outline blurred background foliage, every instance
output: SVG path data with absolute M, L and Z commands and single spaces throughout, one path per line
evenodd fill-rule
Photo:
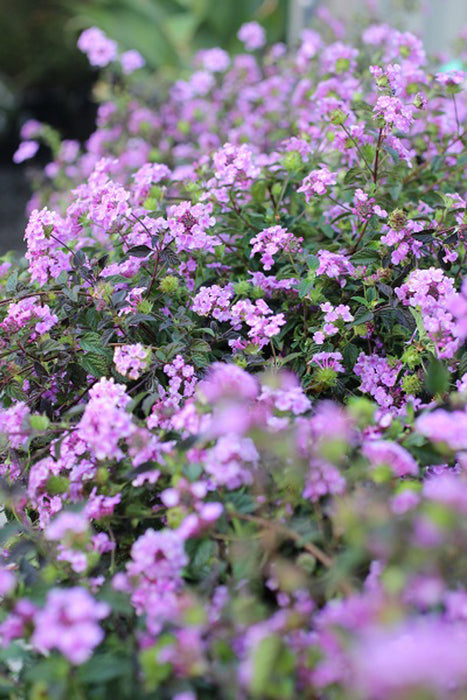
M 82 28 L 95 24 L 117 41 L 123 49 L 136 48 L 144 55 L 149 67 L 156 69 L 179 69 L 187 64 L 194 50 L 205 47 L 220 46 L 230 51 L 239 46 L 236 35 L 241 24 L 252 19 L 259 21 L 266 28 L 269 41 L 285 40 L 288 0 L 61 0 L 74 15 L 73 25 Z
M 86 102 L 95 74 L 89 67 L 85 58 L 76 48 L 77 36 L 84 29 L 95 24 L 118 42 L 122 50 L 137 48 L 144 56 L 149 68 L 172 77 L 188 65 L 191 55 L 199 48 L 219 45 L 229 50 L 240 48 L 235 35 L 243 22 L 254 19 L 260 21 L 267 30 L 269 41 L 285 40 L 288 0 L 0 0 L 0 25 L 2 32 L 0 47 L 0 130 L 7 139 L 19 112 L 52 123 L 69 137 L 84 138 L 88 123 Z

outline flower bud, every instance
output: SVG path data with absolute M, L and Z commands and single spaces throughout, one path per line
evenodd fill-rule
M 167 294 L 172 295 L 176 292 L 179 287 L 179 282 L 178 278 L 172 275 L 167 275 L 160 280 L 159 287 L 162 292 Z
M 283 166 L 287 171 L 292 172 L 300 169 L 303 164 L 301 156 L 299 152 L 295 150 L 286 153 L 283 159 Z
M 397 208 L 390 213 L 389 218 L 389 224 L 394 231 L 399 231 L 405 227 L 407 220 L 407 214 L 401 209 Z
M 403 391 L 407 394 L 415 395 L 422 389 L 422 384 L 420 380 L 417 375 L 408 375 L 403 377 L 401 382 Z
M 340 125 L 344 124 L 347 118 L 347 115 L 343 110 L 339 109 L 334 109 L 330 114 L 330 119 L 332 124 L 336 125 Z
M 246 280 L 240 280 L 234 284 L 234 293 L 238 296 L 248 296 L 251 290 L 251 286 L 249 282 Z
M 412 369 L 419 365 L 421 362 L 420 354 L 414 347 L 410 346 L 404 352 L 401 359 L 403 363 L 407 365 L 411 369 Z

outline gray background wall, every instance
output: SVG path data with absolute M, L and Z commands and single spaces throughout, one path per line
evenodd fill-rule
M 391 24 L 398 23 L 403 29 L 412 31 L 422 36 L 427 51 L 432 54 L 443 52 L 449 53 L 453 40 L 458 37 L 462 29 L 467 27 L 467 0 L 291 0 L 290 13 L 289 40 L 297 37 L 313 11 L 319 4 L 327 6 L 332 13 L 344 20 L 348 20 L 357 13 L 368 14 L 370 8 L 375 8 L 378 13 L 384 20 Z

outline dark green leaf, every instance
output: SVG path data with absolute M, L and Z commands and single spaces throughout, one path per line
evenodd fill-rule
M 433 356 L 432 356 L 429 363 L 425 380 L 426 389 L 433 395 L 439 394 L 441 395 L 448 391 L 450 384 L 450 372 L 442 361 Z
M 106 375 L 108 371 L 108 364 L 105 356 L 94 352 L 89 352 L 80 358 L 80 364 L 83 369 L 88 373 L 98 378 Z
M 137 245 L 129 248 L 126 254 L 128 256 L 140 258 L 145 258 L 154 251 L 146 245 Z

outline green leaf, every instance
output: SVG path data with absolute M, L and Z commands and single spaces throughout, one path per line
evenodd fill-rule
M 349 325 L 354 326 L 359 325 L 367 322 L 373 320 L 374 316 L 374 314 L 370 311 L 364 309 L 360 309 L 354 319 L 354 321 Z
M 17 284 L 18 280 L 18 272 L 16 271 L 9 275 L 5 287 L 6 293 L 10 294 L 16 291 Z
M 101 335 L 96 332 L 91 332 L 82 336 L 79 340 L 80 348 L 88 353 L 102 354 L 103 350 Z
M 200 339 L 193 341 L 190 346 L 190 352 L 193 353 L 206 353 L 210 352 L 211 348 L 211 346 L 205 341 L 201 339 Z
M 320 263 L 319 257 L 315 255 L 308 255 L 306 258 L 306 262 L 310 270 L 314 271 L 315 270 L 319 267 Z
M 149 246 L 145 245 L 138 245 L 132 247 L 127 250 L 126 256 L 128 256 L 140 258 L 144 258 L 153 252 Z
M 214 543 L 208 539 L 204 539 L 202 540 L 192 540 L 186 544 L 187 553 L 190 557 L 190 573 L 198 579 L 202 579 L 209 573 L 210 565 L 214 551 Z
M 351 260 L 354 265 L 370 265 L 379 262 L 381 257 L 379 252 L 371 248 L 364 248 L 357 251 L 351 256 Z
M 254 500 L 250 494 L 239 491 L 234 492 L 226 493 L 226 504 L 230 505 L 232 509 L 239 513 L 246 514 L 254 513 L 256 509 L 256 504 Z
M 89 374 L 90 374 L 97 378 L 105 377 L 108 372 L 108 364 L 104 355 L 93 352 L 88 352 L 87 354 L 82 356 L 80 362 L 81 367 Z
M 102 683 L 123 676 L 132 672 L 131 664 L 130 660 L 122 656 L 118 656 L 112 653 L 94 655 L 91 660 L 79 669 L 79 677 L 82 683 L 88 684 L 95 683 Z
M 359 302 L 365 306 L 368 306 L 368 300 L 363 297 L 356 295 L 357 296 L 352 296 L 351 299 Z
M 305 298 L 310 292 L 313 288 L 315 282 L 306 278 L 302 280 L 299 283 L 297 288 L 299 296 L 301 299 Z
M 253 655 L 253 671 L 250 683 L 250 690 L 253 696 L 260 697 L 264 695 L 274 668 L 281 646 L 281 640 L 278 634 L 271 634 L 261 640 L 254 650 Z
M 267 698 L 271 700 L 287 700 L 294 696 L 293 670 L 295 663 L 294 656 L 290 650 L 286 648 L 280 634 L 274 633 L 262 639 L 252 652 L 252 663 L 253 671 L 250 681 L 249 689 L 253 697 L 262 698 Z
M 433 356 L 432 357 L 429 363 L 425 380 L 426 389 L 433 395 L 439 394 L 442 395 L 449 390 L 451 374 L 443 362 Z
M 467 373 L 467 352 L 464 352 L 460 359 L 458 369 L 460 377 L 466 373 Z
M 354 366 L 360 353 L 360 349 L 353 343 L 349 343 L 342 351 L 342 354 L 345 366 L 351 370 Z

